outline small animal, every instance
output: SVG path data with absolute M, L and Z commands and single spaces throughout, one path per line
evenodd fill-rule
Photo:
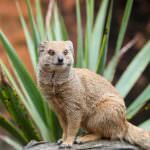
M 136 144 L 145 149 L 150 150 L 150 132 L 147 132 L 133 125 L 127 121 L 126 117 L 126 109 L 125 104 L 123 99 L 118 92 L 111 83 L 101 76 L 87 69 L 83 69 L 73 68 L 74 60 L 73 56 L 74 54 L 73 45 L 71 41 L 46 41 L 41 43 L 39 47 L 39 53 L 38 76 L 38 83 L 41 90 L 47 100 L 50 104 L 54 111 L 56 113 L 63 131 L 62 139 L 59 141 L 60 147 L 71 147 L 74 142 L 78 143 L 82 143 L 101 139 L 102 138 L 107 138 L 111 140 L 116 139 L 125 140 L 133 144 Z M 79 128 L 81 128 L 87 131 L 86 135 L 75 138 Z

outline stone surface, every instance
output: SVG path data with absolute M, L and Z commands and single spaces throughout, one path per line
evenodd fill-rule
M 141 149 L 137 147 L 128 143 L 121 141 L 123 142 L 118 141 L 114 141 L 100 140 L 102 141 L 92 142 L 91 142 L 79 145 L 77 144 L 73 145 L 73 147 L 71 148 L 62 148 L 60 149 L 78 150 L 84 150 L 88 149 L 95 150 L 139 150 Z M 54 143 L 50 143 L 42 141 L 41 142 L 31 141 L 28 145 L 23 148 L 23 150 L 59 150 L 59 146 L 58 145 Z

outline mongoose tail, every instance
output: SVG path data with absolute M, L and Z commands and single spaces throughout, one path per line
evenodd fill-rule
M 127 127 L 128 127 L 127 131 L 125 135 L 125 140 L 131 143 L 131 144 L 135 144 L 139 146 L 144 149 L 149 150 L 150 150 L 150 132 L 147 132 L 142 129 L 135 126 L 128 122 L 127 123 Z

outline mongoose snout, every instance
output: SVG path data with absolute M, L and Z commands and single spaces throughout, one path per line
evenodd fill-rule
M 64 59 L 63 56 L 58 56 L 58 62 L 59 64 L 63 64 Z

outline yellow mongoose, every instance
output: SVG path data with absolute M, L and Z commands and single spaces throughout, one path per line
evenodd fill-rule
M 140 146 L 145 149 L 150 150 L 150 133 L 143 130 L 131 124 L 126 120 L 125 115 L 126 110 L 123 98 L 119 94 L 113 86 L 109 82 L 99 75 L 93 72 L 86 69 L 77 69 L 72 67 L 74 62 L 73 53 L 73 46 L 71 41 L 46 41 L 41 43 L 39 47 L 38 83 L 46 99 L 47 99 L 57 115 L 61 126 L 63 130 L 62 140 L 59 141 L 61 147 L 67 147 L 71 146 L 74 142 L 76 134 L 79 128 L 85 129 L 89 133 L 82 137 L 77 137 L 76 140 L 77 143 L 81 143 L 96 140 L 103 138 L 118 139 L 124 139 L 129 142 Z

